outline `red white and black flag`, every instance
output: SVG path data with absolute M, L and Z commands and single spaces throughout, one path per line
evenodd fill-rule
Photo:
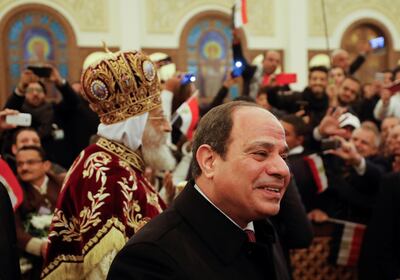
M 340 220 L 334 219 L 329 219 L 329 221 L 335 223 L 335 228 L 332 237 L 330 245 L 330 254 L 329 258 L 330 262 L 338 265 L 349 266 L 356 266 L 358 262 L 359 257 L 362 243 L 366 226 L 362 224 Z
M 192 139 L 194 131 L 199 120 L 199 114 L 198 95 L 198 91 L 197 91 L 183 103 L 177 109 L 175 114 L 172 118 L 171 124 L 178 127 L 183 134 L 190 140 Z
M 23 192 L 21 187 L 17 179 L 12 171 L 8 165 L 4 160 L 0 158 L 0 182 L 5 186 L 10 197 L 11 202 L 14 210 L 15 211 L 22 202 L 23 200 Z
M 247 5 L 246 0 L 236 0 L 234 5 L 232 9 L 232 16 L 233 28 L 238 28 L 242 26 L 248 22 L 247 15 Z
M 310 169 L 315 183 L 317 187 L 317 193 L 321 193 L 325 191 L 328 187 L 328 181 L 325 170 L 323 162 L 323 160 L 319 155 L 314 153 L 304 157 L 304 159 L 307 163 Z

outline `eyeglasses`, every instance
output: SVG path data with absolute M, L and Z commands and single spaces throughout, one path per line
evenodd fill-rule
M 26 91 L 28 93 L 37 92 L 42 93 L 45 91 L 40 87 L 34 88 L 30 87 L 32 88 L 27 88 Z
M 17 167 L 21 167 L 26 164 L 30 166 L 35 164 L 43 162 L 43 160 L 37 159 L 30 159 L 32 160 L 22 161 L 17 161 L 16 163 Z

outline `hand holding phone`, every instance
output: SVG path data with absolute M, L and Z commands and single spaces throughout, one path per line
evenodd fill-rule
M 17 114 L 11 115 L 7 115 L 5 119 L 5 122 L 8 124 L 19 126 L 23 126 L 28 127 L 31 125 L 32 118 L 31 114 L 27 113 L 19 113 Z
M 38 81 L 38 77 L 30 70 L 26 69 L 22 71 L 21 74 L 17 87 L 18 91 L 22 94 L 24 93 L 29 83 L 37 82 Z

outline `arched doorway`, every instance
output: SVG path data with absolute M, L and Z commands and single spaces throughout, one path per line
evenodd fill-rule
M 395 66 L 390 59 L 393 54 L 393 46 L 392 39 L 389 32 L 385 26 L 374 20 L 368 20 L 363 20 L 353 23 L 345 32 L 342 38 L 341 47 L 349 52 L 351 61 L 356 58 L 362 48 L 362 44 L 366 44 L 371 39 L 382 36 L 385 40 L 386 47 L 383 49 L 369 54 L 365 62 L 359 70 L 354 75 L 363 82 L 371 82 L 374 78 L 375 73 L 385 71 L 383 70 L 389 69 Z
M 29 65 L 49 63 L 53 65 L 59 70 L 61 75 L 66 78 L 79 75 L 79 67 L 76 67 L 74 58 L 77 52 L 76 41 L 75 35 L 70 25 L 64 17 L 56 11 L 44 5 L 34 4 L 28 4 L 16 8 L 9 12 L 4 18 L 0 24 L 1 40 L 0 53 L 4 59 L 0 69 L 0 74 L 4 81 L 1 86 L 1 106 L 3 104 L 18 82 L 21 71 Z M 50 89 L 50 94 L 49 98 L 56 98 L 55 91 Z
M 195 74 L 197 78 L 196 85 L 199 89 L 202 102 L 206 102 L 210 101 L 220 88 L 223 80 L 227 72 L 232 66 L 232 51 L 231 44 L 232 40 L 230 16 L 221 12 L 209 11 L 197 15 L 190 20 L 186 25 L 180 37 L 180 52 L 183 54 L 180 57 L 179 65 L 187 71 Z M 242 43 L 245 47 L 245 42 Z

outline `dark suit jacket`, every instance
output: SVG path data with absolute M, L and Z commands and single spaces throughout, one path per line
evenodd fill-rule
M 274 267 L 271 248 L 274 237 L 273 228 L 266 220 L 254 222 L 257 243 L 248 243 L 246 234 L 229 220 L 194 189 L 193 183 L 189 183 L 170 208 L 144 226 L 127 244 L 119 253 L 112 263 L 107 279 L 113 280 L 118 279 L 243 279 L 275 279 Z
M 0 280 L 11 279 L 20 279 L 20 273 L 19 260 L 17 255 L 16 236 L 15 224 L 14 219 L 14 215 L 10 199 L 7 191 L 2 183 L 0 183 L 0 219 L 1 223 L 0 232 Z
M 400 278 L 400 187 L 400 173 L 392 173 L 382 178 L 381 191 L 370 223 L 367 228 L 360 257 L 359 266 L 359 280 L 379 279 L 391 280 Z

